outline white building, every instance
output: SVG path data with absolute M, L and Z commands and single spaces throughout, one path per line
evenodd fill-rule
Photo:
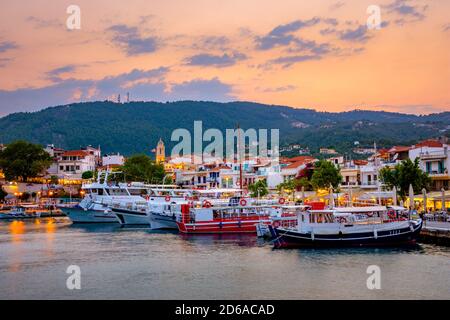
M 281 168 L 279 163 L 275 163 L 267 162 L 269 163 L 256 165 L 254 167 L 256 170 L 255 175 L 261 179 L 265 179 L 267 184 L 268 189 L 274 190 L 279 184 L 283 182 L 283 177 L 281 173 Z
M 360 187 L 364 189 L 377 189 L 378 187 L 378 168 L 372 163 L 367 163 L 369 164 L 360 166 Z
M 331 162 L 337 166 L 338 167 L 342 166 L 344 163 L 344 157 L 342 156 L 337 156 L 333 157 L 326 159 Z
M 95 171 L 97 164 L 97 156 L 87 150 L 71 150 L 63 153 L 58 160 L 57 164 L 58 168 L 57 174 L 60 178 L 71 179 L 81 179 L 82 173 L 88 171 Z
M 102 165 L 105 166 L 121 166 L 124 164 L 125 160 L 124 156 L 123 156 L 118 153 L 119 154 L 116 154 L 106 155 L 102 157 Z
M 53 160 L 52 164 L 50 166 L 47 170 L 47 174 L 51 176 L 52 175 L 57 175 L 58 173 L 58 161 L 63 153 L 65 152 L 65 150 L 60 148 L 55 147 L 53 144 L 48 144 L 44 150 L 50 155 Z
M 418 157 L 421 169 L 431 177 L 432 181 L 432 190 L 439 191 L 441 188 L 448 189 L 450 184 L 450 176 L 449 172 L 450 164 L 449 144 L 444 144 L 436 140 L 425 140 L 411 147 L 409 151 L 409 158 L 413 161 Z

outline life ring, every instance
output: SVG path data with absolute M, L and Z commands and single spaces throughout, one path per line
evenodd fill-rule
M 165 201 L 168 202 L 172 199 L 171 198 L 168 194 L 166 197 L 165 195 Z
M 278 221 L 273 221 L 272 225 L 273 225 L 274 228 L 278 228 L 280 226 L 280 222 Z
M 286 200 L 284 198 L 280 198 L 278 202 L 280 203 L 278 204 L 282 204 L 281 205 L 285 203 Z
M 247 200 L 243 198 L 239 200 L 239 202 L 241 206 L 246 206 L 247 204 Z
M 212 203 L 206 200 L 203 202 L 203 207 L 205 208 L 209 208 L 213 205 L 210 204 Z
M 145 197 L 146 201 L 149 201 L 150 197 L 150 195 L 146 195 Z
M 396 218 L 396 214 L 394 210 L 389 210 L 388 212 L 388 216 L 390 219 L 394 219 Z

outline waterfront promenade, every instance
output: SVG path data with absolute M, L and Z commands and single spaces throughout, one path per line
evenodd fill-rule
M 450 245 L 450 222 L 425 221 L 420 236 L 420 242 L 439 244 L 440 245 Z

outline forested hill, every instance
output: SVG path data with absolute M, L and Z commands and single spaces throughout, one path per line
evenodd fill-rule
M 421 139 L 450 134 L 450 112 L 420 116 L 396 113 L 367 111 L 358 110 L 339 113 L 318 112 L 310 109 L 298 109 L 282 106 L 276 106 L 245 102 L 218 103 L 212 102 L 181 101 L 168 103 L 146 102 L 133 102 L 121 104 L 106 101 L 73 104 L 48 108 L 34 113 L 15 113 L 0 119 L 0 143 L 6 143 L 19 139 L 23 139 L 44 145 L 50 143 L 63 148 L 78 148 L 86 145 L 101 146 L 104 152 L 120 152 L 126 155 L 138 152 L 150 153 L 160 137 L 171 147 L 170 139 L 172 131 L 177 128 L 185 128 L 192 131 L 194 120 L 203 120 L 203 129 L 216 128 L 223 130 L 227 128 L 235 128 L 238 122 L 242 129 L 253 128 L 280 128 L 281 144 L 296 143 L 309 147 L 313 151 L 322 146 L 336 148 L 343 153 L 353 147 L 353 141 L 359 141 L 361 145 L 371 145 L 375 140 L 380 146 L 410 143 Z

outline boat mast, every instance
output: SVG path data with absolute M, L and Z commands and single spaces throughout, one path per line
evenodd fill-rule
M 241 140 L 240 127 L 238 122 L 237 126 L 238 134 L 238 144 L 237 153 L 239 160 L 239 166 L 240 180 L 240 184 L 241 194 L 242 196 L 243 188 L 243 182 L 242 165 L 242 160 L 240 156 Z

